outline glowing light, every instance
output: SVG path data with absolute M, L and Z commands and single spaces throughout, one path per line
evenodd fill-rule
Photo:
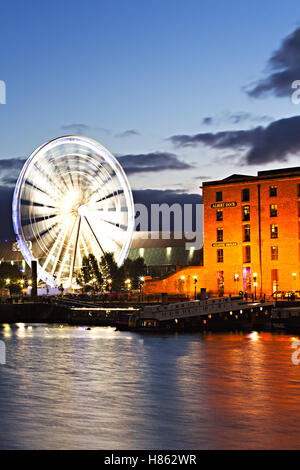
M 181 276 L 180 279 L 183 280 L 185 279 L 185 276 Z
M 27 264 L 31 265 L 31 261 L 43 259 L 43 266 L 38 260 L 38 278 L 53 287 L 61 282 L 65 287 L 71 285 L 76 271 L 81 267 L 82 257 L 92 252 L 98 260 L 102 257 L 104 252 L 113 252 L 118 266 L 122 264 L 127 256 L 131 245 L 134 226 L 134 208 L 132 195 L 128 180 L 120 164 L 106 148 L 94 140 L 79 136 L 67 136 L 55 139 L 41 146 L 32 153 L 21 170 L 16 186 L 13 199 L 13 223 L 19 247 Z M 77 224 L 80 219 L 87 219 L 87 223 Z M 31 239 L 31 246 L 26 242 Z

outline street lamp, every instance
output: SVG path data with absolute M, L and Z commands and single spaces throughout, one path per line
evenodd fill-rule
M 112 285 L 111 286 L 112 282 L 112 279 L 109 278 L 107 281 L 109 293 L 111 291 Z
M 131 284 L 131 281 L 128 277 L 128 280 L 127 278 L 125 282 L 128 292 L 128 301 L 130 297 Z
M 256 291 L 257 285 L 258 287 L 257 278 L 257 273 L 255 273 L 257 272 L 253 273 L 253 285 L 255 289 L 255 300 L 257 300 Z
M 196 285 L 197 287 L 197 276 L 195 275 L 193 276 L 194 280 L 194 290 L 195 288 L 194 300 L 198 299 L 197 298 L 196 289 L 197 289 Z
M 236 292 L 238 295 L 238 290 L 239 274 L 237 273 L 235 274 L 234 275 L 234 281 L 236 284 Z
M 141 277 L 140 277 L 139 281 L 140 281 L 139 285 L 140 289 L 140 301 L 143 302 L 143 287 L 145 279 L 143 276 Z

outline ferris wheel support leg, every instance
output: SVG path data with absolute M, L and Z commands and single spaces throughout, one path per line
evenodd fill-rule
M 98 244 L 103 254 L 104 256 L 105 254 L 105 253 L 97 237 L 88 220 L 86 216 L 84 216 L 85 219 L 90 229 Z
M 79 236 L 81 223 L 81 215 L 79 218 L 77 231 L 76 238 L 74 253 L 71 272 L 70 277 L 70 286 L 69 288 L 72 293 L 72 280 L 73 280 L 76 257 L 77 253 Z

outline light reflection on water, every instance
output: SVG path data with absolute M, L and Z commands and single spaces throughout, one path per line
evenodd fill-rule
M 266 333 L 187 334 L 177 335 L 143 335 L 116 331 L 112 328 L 86 328 L 20 324 L 12 326 L 5 325 L 0 328 L 0 340 L 6 341 L 7 365 L 0 368 L 0 448 L 41 449 L 165 449 L 300 448 L 300 367 L 291 363 L 292 345 L 296 337 Z

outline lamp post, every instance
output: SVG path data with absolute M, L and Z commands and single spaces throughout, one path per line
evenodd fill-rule
M 193 276 L 194 280 L 194 300 L 198 299 L 197 298 L 197 291 L 196 293 L 197 287 L 197 281 L 198 283 L 197 276 L 195 275 Z
M 236 294 L 238 294 L 238 290 L 239 274 L 237 273 L 235 274 L 234 275 L 234 281 L 236 284 Z
M 253 285 L 255 289 L 255 300 L 257 300 L 256 292 L 257 284 L 258 286 L 257 279 L 257 273 L 255 273 L 257 272 L 253 273 Z
M 130 296 L 131 285 L 131 281 L 128 277 L 128 280 L 127 278 L 125 282 L 128 292 L 128 296 L 127 298 L 129 302 Z
M 139 278 L 140 295 L 140 301 L 143 302 L 143 288 L 144 282 L 145 280 L 143 276 Z

